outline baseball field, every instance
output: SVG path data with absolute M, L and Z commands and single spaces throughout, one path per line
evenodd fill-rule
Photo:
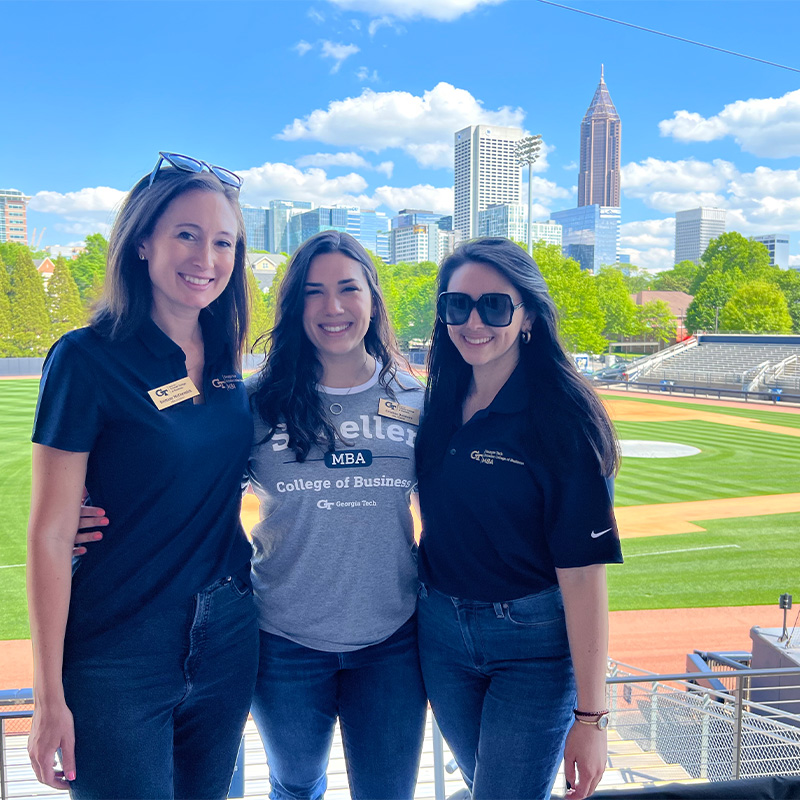
M 609 567 L 610 609 L 623 614 L 648 611 L 665 615 L 681 613 L 669 609 L 704 609 L 777 605 L 778 595 L 786 591 L 800 598 L 800 411 L 796 409 L 671 400 L 625 393 L 603 394 L 623 445 L 623 466 L 616 482 L 617 516 L 623 542 L 625 565 Z M 0 380 L 0 496 L 4 502 L 0 523 L 0 640 L 25 640 L 28 636 L 24 583 L 25 534 L 30 488 L 30 433 L 38 386 L 36 379 Z M 248 498 L 244 513 L 246 527 L 254 520 L 253 498 Z M 762 620 L 764 625 L 778 625 L 777 607 L 773 619 Z M 0 649 L 0 676 L 4 663 Z

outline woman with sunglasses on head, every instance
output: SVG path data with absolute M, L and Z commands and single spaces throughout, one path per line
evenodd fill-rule
M 424 678 L 433 711 L 475 800 L 548 798 L 563 753 L 570 798 L 588 797 L 603 774 L 606 758 L 605 678 L 607 655 L 607 608 L 605 564 L 622 562 L 608 482 L 617 470 L 618 456 L 612 425 L 597 396 L 580 375 L 556 334 L 556 310 L 537 265 L 523 249 L 506 239 L 487 238 L 465 243 L 442 263 L 424 416 L 417 442 L 417 463 L 423 530 L 420 551 L 419 645 Z
M 259 670 L 252 711 L 267 752 L 273 798 L 321 798 L 326 791 L 326 771 L 336 720 L 340 725 L 352 798 L 356 800 L 410 800 L 414 794 L 427 706 L 419 664 L 415 615 L 417 573 L 409 495 L 415 481 L 414 446 L 423 394 L 420 384 L 399 366 L 399 355 L 371 259 L 360 243 L 347 234 L 328 230 L 309 239 L 293 255 L 280 288 L 275 326 L 265 367 L 248 383 L 255 422 L 254 445 L 248 468 L 251 484 L 260 501 L 260 521 L 253 530 L 253 580 L 259 614 L 261 649 Z
M 152 173 L 138 182 L 125 199 L 111 232 L 104 294 L 89 327 L 68 333 L 52 347 L 44 366 L 34 426 L 32 507 L 29 528 L 28 588 L 34 656 L 34 712 L 28 750 L 38 779 L 55 788 L 69 788 L 74 798 L 225 798 L 256 676 L 258 640 L 249 569 L 251 549 L 239 522 L 239 485 L 252 440 L 252 421 L 239 369 L 248 320 L 244 225 L 238 202 L 239 177 L 233 173 L 184 156 L 162 153 Z M 107 535 L 84 554 L 71 577 L 70 558 L 84 484 L 110 520 Z

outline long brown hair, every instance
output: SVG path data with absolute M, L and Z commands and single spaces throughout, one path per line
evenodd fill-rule
M 395 380 L 399 364 L 409 367 L 400 354 L 381 291 L 375 266 L 366 250 L 355 238 L 344 232 L 324 231 L 305 241 L 291 258 L 279 289 L 275 324 L 271 332 L 258 341 L 270 345 L 267 360 L 259 375 L 257 389 L 252 400 L 255 409 L 268 427 L 267 442 L 280 424 L 285 422 L 289 436 L 289 445 L 294 451 L 298 461 L 304 461 L 313 445 L 319 445 L 333 451 L 338 435 L 325 410 L 316 388 L 324 372 L 316 350 L 305 333 L 302 322 L 305 300 L 305 286 L 311 262 L 316 256 L 327 253 L 340 252 L 361 265 L 372 299 L 372 317 L 364 341 L 367 353 L 381 362 L 380 383 L 393 397 L 392 382 L 404 389 Z
M 179 196 L 191 191 L 220 192 L 228 199 L 237 221 L 237 229 L 233 272 L 226 288 L 208 307 L 208 311 L 220 320 L 235 363 L 240 362 L 246 340 L 250 306 L 245 267 L 246 244 L 244 223 L 236 189 L 224 184 L 210 172 L 192 173 L 168 167 L 160 170 L 151 186 L 148 175 L 141 179 L 127 195 L 117 216 L 110 235 L 106 274 L 103 292 L 91 320 L 91 326 L 112 339 L 123 339 L 131 335 L 151 313 L 152 288 L 147 269 L 139 257 L 138 248 L 152 233 L 158 221 L 170 203 Z

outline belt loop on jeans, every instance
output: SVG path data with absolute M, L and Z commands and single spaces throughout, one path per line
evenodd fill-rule
M 494 609 L 497 619 L 504 619 L 504 614 L 503 605 L 498 602 L 494 602 L 492 605 Z

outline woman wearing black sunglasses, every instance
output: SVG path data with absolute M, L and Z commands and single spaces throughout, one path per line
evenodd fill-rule
M 479 239 L 462 245 L 441 266 L 424 417 L 417 442 L 417 465 L 423 528 L 419 559 L 421 584 L 418 612 L 420 655 L 426 687 L 435 715 L 475 799 L 548 798 L 563 753 L 572 799 L 588 797 L 603 774 L 606 756 L 604 681 L 607 655 L 607 606 L 604 564 L 622 561 L 607 481 L 619 464 L 613 429 L 601 402 L 579 374 L 557 336 L 555 308 L 537 266 L 526 252 L 507 239 Z
M 33 435 L 33 488 L 29 534 L 28 587 L 34 657 L 34 712 L 28 750 L 37 777 L 52 788 L 69 789 L 74 798 L 225 798 L 257 674 L 258 633 L 249 574 L 251 549 L 239 522 L 239 486 L 252 441 L 252 420 L 239 369 L 248 320 L 244 225 L 238 201 L 239 179 L 233 173 L 184 156 L 161 153 L 154 172 L 140 180 L 125 199 L 111 233 L 104 294 L 90 326 L 69 333 L 53 346 L 44 365 Z M 108 513 L 108 534 L 86 551 L 70 575 L 70 558 L 84 483 L 92 499 Z

